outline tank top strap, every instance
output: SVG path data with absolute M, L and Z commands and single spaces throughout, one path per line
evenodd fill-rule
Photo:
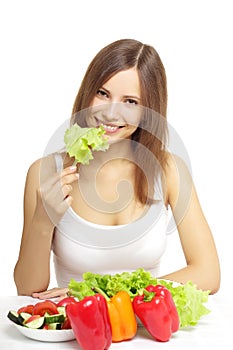
M 154 188 L 154 200 L 162 200 L 163 202 L 164 197 L 162 181 L 161 174 L 159 174 L 159 177 L 158 175 L 155 181 Z
M 55 153 L 54 155 L 57 171 L 59 172 L 63 170 L 63 159 L 61 154 L 59 153 Z

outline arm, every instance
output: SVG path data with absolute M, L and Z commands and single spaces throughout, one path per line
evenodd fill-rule
M 24 198 L 24 223 L 19 256 L 14 271 L 14 277 L 17 290 L 19 295 L 30 295 L 34 292 L 44 291 L 48 288 L 50 277 L 50 257 L 54 228 L 72 202 L 72 198 L 70 195 L 72 188 L 70 184 L 77 179 L 76 169 L 67 168 L 61 172 L 61 174 L 56 173 L 54 161 L 49 157 L 44 160 L 40 160 L 32 164 L 28 172 L 26 180 Z
M 175 157 L 169 159 L 166 176 L 167 192 L 167 202 L 171 207 L 177 227 L 187 266 L 178 271 L 169 274 L 162 277 L 182 283 L 192 280 L 196 284 L 198 288 L 205 290 L 210 290 L 212 294 L 218 291 L 220 284 L 220 269 L 218 256 L 212 234 L 201 208 L 198 198 L 190 173 L 182 161 L 179 158 Z

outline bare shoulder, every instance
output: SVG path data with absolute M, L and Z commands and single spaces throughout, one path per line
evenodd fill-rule
M 169 153 L 167 155 L 167 162 L 165 172 L 165 176 L 168 178 L 176 176 L 180 175 L 179 174 L 179 173 L 184 174 L 184 173 L 192 175 L 191 174 L 191 166 L 184 160 L 179 156 L 175 154 Z
M 50 176 L 56 172 L 56 164 L 54 154 L 52 154 L 36 160 L 30 165 L 30 166 L 28 170 L 27 177 L 28 180 L 34 181 L 39 183 L 40 180 L 49 176 Z
M 168 153 L 167 156 L 167 162 L 166 167 L 164 173 L 164 183 L 166 203 L 168 204 L 172 202 L 176 202 L 181 193 L 186 193 L 191 191 L 193 185 L 191 173 L 191 167 L 180 157 L 174 154 Z

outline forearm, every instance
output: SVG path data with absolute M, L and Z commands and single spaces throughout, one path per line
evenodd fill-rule
M 188 281 L 192 281 L 197 287 L 198 288 L 204 290 L 210 290 L 212 295 L 218 291 L 220 283 L 220 272 L 218 266 L 215 267 L 217 268 L 211 268 L 210 264 L 206 264 L 206 266 L 205 267 L 201 266 L 189 265 L 186 267 L 174 272 L 167 274 L 163 276 L 160 276 L 160 278 L 168 279 L 174 281 L 184 284 L 188 282 Z
M 17 287 L 18 295 L 30 295 L 35 292 L 46 290 L 49 284 L 50 276 L 50 261 L 51 247 L 54 227 L 50 221 L 43 221 L 43 219 L 37 216 L 33 218 L 27 233 L 27 237 L 23 241 L 21 247 L 18 261 L 15 267 L 14 274 L 15 283 Z

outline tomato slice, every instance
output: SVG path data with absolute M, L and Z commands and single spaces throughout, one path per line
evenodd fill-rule
M 33 314 L 33 315 L 37 315 L 44 316 L 44 315 L 46 312 L 50 314 L 51 315 L 58 314 L 57 305 L 53 302 L 50 300 L 46 300 L 41 302 L 40 302 L 34 305 Z
M 19 315 L 21 312 L 30 313 L 28 314 L 33 314 L 34 305 L 29 304 L 29 305 L 24 306 L 18 309 L 17 313 L 18 312 Z
M 36 319 L 40 318 L 41 316 L 37 314 L 35 315 L 33 315 L 26 320 L 25 322 L 26 324 L 31 322 L 35 320 Z
M 77 303 L 77 302 L 74 297 L 66 297 L 64 298 L 57 303 L 57 307 L 65 306 L 69 304 L 73 304 Z
M 69 319 L 67 318 L 66 318 L 62 325 L 61 329 L 63 330 L 64 329 L 71 329 L 71 324 Z

